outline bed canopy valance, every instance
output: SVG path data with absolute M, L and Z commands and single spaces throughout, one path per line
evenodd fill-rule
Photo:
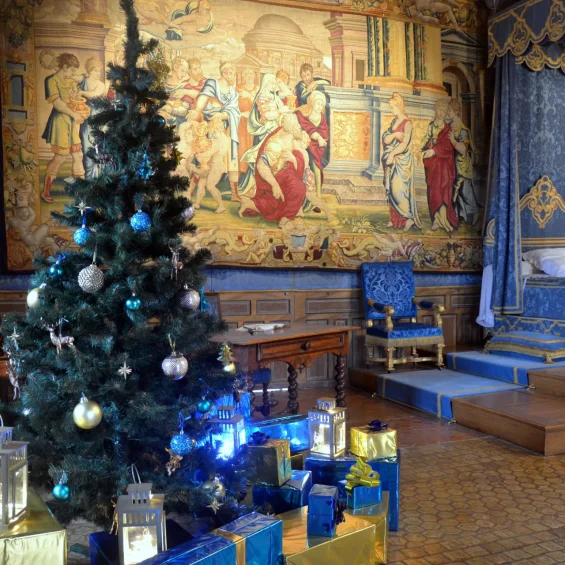
M 489 18 L 488 31 L 488 38 L 489 66 L 493 64 L 496 58 L 502 57 L 509 52 L 516 56 L 516 63 L 525 63 L 532 71 L 541 71 L 544 67 L 559 68 L 565 73 L 565 6 L 563 0 L 525 0 Z

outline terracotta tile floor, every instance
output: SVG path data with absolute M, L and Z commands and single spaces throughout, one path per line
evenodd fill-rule
M 367 394 L 348 390 L 349 425 L 358 425 L 378 417 L 399 431 L 399 443 L 403 453 L 401 468 L 401 503 L 399 532 L 391 532 L 389 539 L 389 565 L 476 565 L 505 564 L 542 565 L 565 562 L 565 456 L 544 457 L 456 424 L 450 424 L 435 417 L 382 399 L 373 399 Z M 87 534 L 93 530 L 87 522 L 76 522 L 68 527 L 69 543 L 88 544 Z M 305 413 L 318 396 L 331 396 L 331 391 L 325 390 L 300 390 L 301 411 Z M 85 558 L 71 552 L 69 563 L 84 563 Z M 278 393 L 279 411 L 286 403 L 286 393 Z

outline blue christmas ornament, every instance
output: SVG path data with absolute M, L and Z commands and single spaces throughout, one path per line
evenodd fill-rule
M 48 273 L 51 278 L 58 278 L 62 276 L 63 274 L 63 268 L 59 261 L 57 261 L 57 262 L 49 267 L 48 272 Z
M 140 310 L 142 304 L 141 299 L 137 297 L 134 292 L 132 296 L 127 299 L 125 304 L 126 308 L 127 309 L 131 311 L 136 311 Z
M 170 443 L 170 447 L 174 454 L 181 456 L 185 456 L 194 448 L 195 442 L 193 439 L 187 436 L 182 430 L 172 438 Z
M 210 310 L 210 306 L 205 296 L 204 290 L 202 287 L 199 291 L 200 299 L 200 308 L 199 308 L 201 312 L 209 311 Z
M 144 153 L 142 159 L 141 163 L 137 171 L 138 174 L 142 179 L 147 180 L 154 175 L 154 171 L 151 166 L 148 157 L 146 153 Z
M 87 227 L 84 225 L 74 233 L 73 238 L 76 244 L 81 247 L 85 245 L 88 240 L 94 233 Z
M 149 215 L 139 209 L 132 217 L 130 220 L 130 224 L 134 231 L 141 232 L 147 231 L 151 225 L 151 219 Z
M 207 413 L 211 410 L 212 406 L 212 405 L 211 401 L 207 399 L 202 399 L 197 405 L 197 411 L 202 414 L 206 414 Z
M 52 491 L 53 497 L 58 500 L 67 501 L 70 496 L 70 488 L 65 484 L 58 483 L 54 487 Z
M 164 127 L 166 125 L 166 121 L 165 117 L 160 114 L 156 114 L 152 120 L 154 123 Z

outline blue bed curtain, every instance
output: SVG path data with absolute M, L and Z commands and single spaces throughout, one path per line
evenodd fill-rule
M 495 315 L 520 314 L 523 310 L 523 292 L 521 276 L 522 237 L 529 237 L 521 219 L 520 200 L 543 175 L 549 175 L 561 194 L 565 196 L 565 24 L 565 9 L 562 2 L 555 0 L 527 0 L 489 19 L 489 64 L 495 65 L 495 88 L 488 184 L 488 208 L 486 218 L 484 245 L 484 266 L 492 265 L 492 288 L 491 307 Z M 560 229 L 560 237 L 565 237 L 565 227 L 560 220 L 545 228 L 544 236 L 556 237 L 555 229 Z
M 529 114 L 524 115 L 524 98 L 520 90 L 522 73 L 528 70 L 517 64 L 513 55 L 509 53 L 496 61 L 496 75 L 489 178 L 489 200 L 487 234 L 485 240 L 485 266 L 491 264 L 493 268 L 493 283 L 491 307 L 495 314 L 508 313 L 520 313 L 523 307 L 520 264 L 521 234 L 519 205 L 520 195 L 518 165 L 519 161 L 518 136 L 521 121 L 529 119 Z

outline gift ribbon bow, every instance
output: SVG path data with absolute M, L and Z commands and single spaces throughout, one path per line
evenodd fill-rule
M 334 521 L 333 523 L 334 527 L 343 522 L 345 522 L 345 510 L 347 507 L 347 502 L 338 502 L 334 509 Z M 331 531 L 332 523 L 324 523 L 323 526 L 327 534 Z
M 262 432 L 255 432 L 250 436 L 249 440 L 248 445 L 256 446 L 260 446 L 265 445 L 267 444 L 270 438 L 268 435 Z
M 355 486 L 360 486 L 373 487 L 381 485 L 379 474 L 373 471 L 371 466 L 360 459 L 358 459 L 354 465 L 350 467 L 350 472 L 346 476 L 346 484 L 345 488 L 347 492 L 351 492 Z
M 369 421 L 368 426 L 371 427 L 374 432 L 380 431 L 388 429 L 388 424 L 384 423 L 379 420 L 374 420 L 370 422 Z

